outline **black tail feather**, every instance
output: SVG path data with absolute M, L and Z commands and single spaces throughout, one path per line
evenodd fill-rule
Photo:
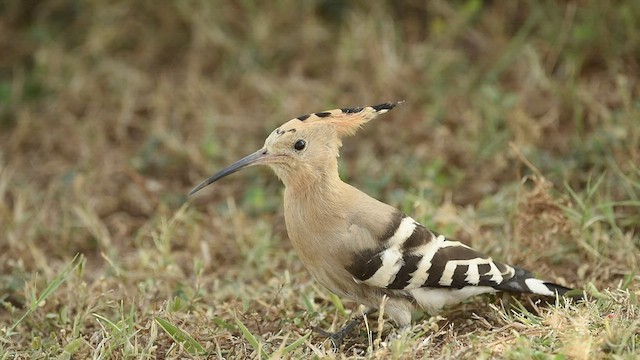
M 553 296 L 557 295 L 577 300 L 583 299 L 583 294 L 573 294 L 571 293 L 578 292 L 573 289 L 553 283 L 537 279 L 531 272 L 523 269 L 514 267 L 515 272 L 514 276 L 498 285 L 495 288 L 502 291 L 517 293 L 528 293 L 546 296 Z M 565 296 L 566 293 L 569 296 Z

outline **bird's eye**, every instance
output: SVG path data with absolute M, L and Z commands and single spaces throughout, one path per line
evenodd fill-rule
M 306 146 L 306 142 L 303 140 L 297 140 L 294 145 L 294 149 L 298 151 L 299 151 L 303 150 Z

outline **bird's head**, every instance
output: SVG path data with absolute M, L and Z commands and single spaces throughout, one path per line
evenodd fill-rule
M 403 102 L 387 103 L 372 106 L 331 110 L 304 115 L 290 120 L 274 130 L 267 138 L 263 147 L 254 153 L 250 154 L 216 173 L 195 187 L 189 194 L 191 195 L 212 183 L 228 175 L 250 166 L 263 164 L 271 167 L 286 186 L 298 182 L 311 183 L 336 172 L 336 159 L 339 155 L 338 151 L 343 137 L 353 135 L 360 126 L 379 115 L 387 112 Z

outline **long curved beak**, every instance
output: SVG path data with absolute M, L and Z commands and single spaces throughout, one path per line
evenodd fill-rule
M 259 164 L 268 161 L 270 157 L 267 152 L 267 150 L 263 148 L 239 160 L 227 167 L 217 172 L 207 179 L 205 180 L 195 187 L 189 192 L 189 196 L 194 194 L 203 188 L 211 184 L 220 179 L 236 172 L 244 168 Z

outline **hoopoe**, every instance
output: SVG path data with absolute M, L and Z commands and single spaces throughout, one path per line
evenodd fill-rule
M 562 295 L 571 289 L 536 278 L 528 271 L 501 263 L 467 246 L 428 229 L 397 209 L 373 198 L 341 180 L 338 173 L 337 159 L 343 138 L 354 134 L 359 127 L 376 117 L 396 107 L 400 103 L 384 103 L 373 106 L 330 110 L 299 116 L 276 128 L 267 138 L 262 148 L 218 172 L 191 190 L 190 195 L 225 176 L 254 165 L 268 165 L 285 185 L 284 198 L 284 213 L 288 235 L 303 264 L 317 281 L 334 293 L 375 309 L 386 295 L 385 313 L 400 327 L 407 327 L 411 321 L 411 310 L 417 306 L 431 313 L 437 312 L 443 306 L 457 303 L 471 296 L 501 291 L 528 293 L 550 296 Z

